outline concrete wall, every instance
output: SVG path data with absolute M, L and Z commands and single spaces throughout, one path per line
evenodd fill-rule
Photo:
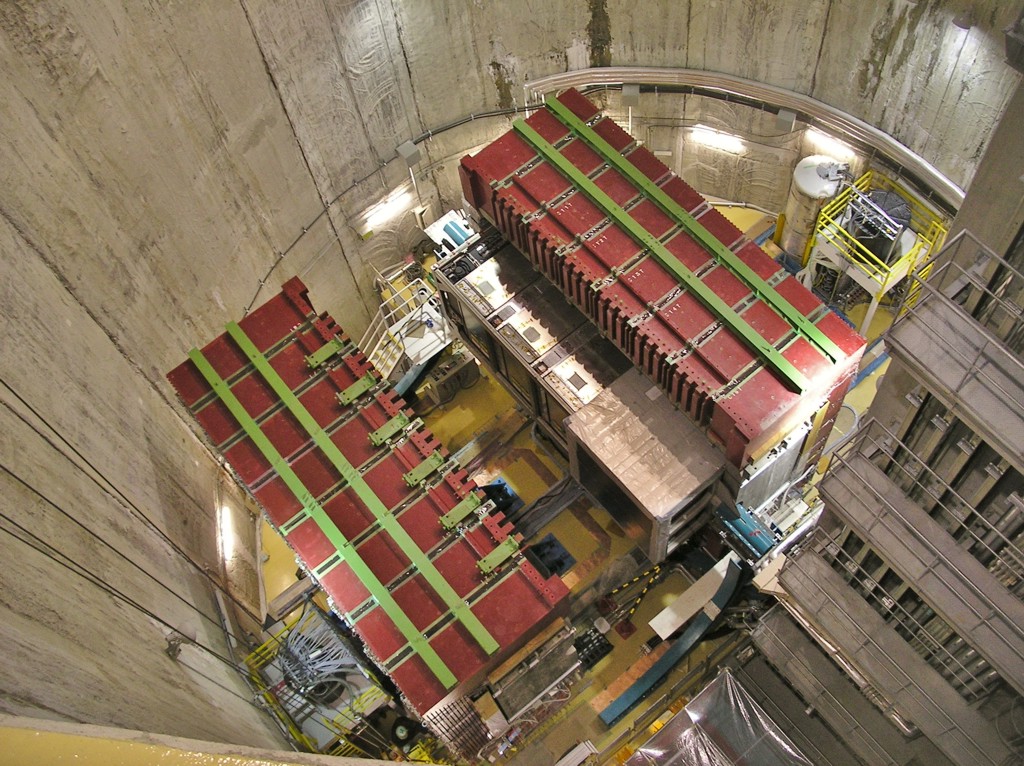
M 218 740 L 270 744 L 276 741 L 230 672 L 197 647 L 185 646 L 177 662 L 164 654 L 166 627 L 20 541 L 16 522 L 158 616 L 221 652 L 207 581 L 189 558 L 222 575 L 215 535 L 217 508 L 243 505 L 176 402 L 162 374 L 293 274 L 304 276 L 316 301 L 356 334 L 368 322 L 374 269 L 396 262 L 416 237 L 411 214 L 384 226 L 368 241 L 360 238 L 365 210 L 410 178 L 395 146 L 464 114 L 522 103 L 522 83 L 530 77 L 597 64 L 682 66 L 720 70 L 803 91 L 885 128 L 965 184 L 1018 77 L 1001 62 L 1001 30 L 1015 11 L 999 0 L 976 1 L 980 25 L 965 33 L 949 25 L 957 0 L 894 0 L 872 6 L 832 0 L 701 0 L 642 3 L 605 0 L 502 3 L 485 0 L 341 0 L 334 2 L 196 0 L 174 4 L 125 0 L 8 0 L 0 4 L 0 404 L 0 554 L 5 565 L 0 572 L 0 710 Z M 413 192 L 435 214 L 460 198 L 455 170 L 460 155 L 508 127 L 505 119 L 479 119 L 425 141 Z M 774 182 L 757 169 L 742 173 L 698 157 L 726 188 L 709 192 L 740 198 Z M 242 570 L 239 594 L 253 603 L 252 562 Z M 744 129 L 767 134 L 771 122 L 744 116 Z M 253 529 L 242 510 L 234 523 L 245 540 Z M 719 105 L 711 116 L 725 123 L 741 118 Z M 106 543 L 130 557 L 163 584 L 142 574 Z M 686 120 L 704 119 L 703 110 L 687 104 Z
M 1024 88 L 1018 88 L 1007 107 L 1002 120 L 993 133 L 982 162 L 972 180 L 968 195 L 954 223 L 953 235 L 963 229 L 968 229 L 999 255 L 1005 256 L 1017 237 L 1024 229 Z

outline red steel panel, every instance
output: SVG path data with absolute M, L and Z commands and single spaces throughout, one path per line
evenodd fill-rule
M 335 495 L 323 505 L 325 511 L 341 532 L 350 540 L 364 532 L 375 520 L 371 512 L 351 489 L 347 489 Z
M 646 258 L 635 267 L 621 276 L 620 281 L 629 287 L 636 297 L 647 304 L 655 303 L 668 295 L 671 291 L 679 286 L 677 280 L 650 258 Z
M 324 562 L 336 553 L 336 549 L 314 521 L 307 519 L 285 536 L 290 547 L 296 551 L 303 551 L 304 561 L 308 567 L 314 569 Z
M 482 651 L 477 643 L 460 623 L 455 622 L 449 625 L 440 631 L 438 635 L 430 639 L 429 643 L 449 667 L 459 667 L 461 674 L 470 677 L 478 673 L 487 663 L 487 655 Z
M 623 207 L 638 196 L 638 192 L 631 182 L 614 169 L 608 169 L 594 179 L 597 186 L 603 191 L 619 206 Z M 582 142 L 572 142 L 567 148 L 566 155 L 569 156 L 569 149 L 578 145 L 583 146 Z M 583 169 L 575 160 L 574 164 Z
M 410 619 L 419 631 L 423 631 L 447 612 L 447 607 L 429 585 L 422 575 L 416 574 L 393 590 L 392 594 L 401 609 Z
M 476 564 L 513 531 L 501 514 L 471 515 L 461 533 L 447 532 L 438 519 L 477 488 L 461 468 L 428 476 L 428 486 L 409 487 L 403 476 L 436 452 L 447 460 L 447 450 L 426 428 L 410 428 L 390 445 L 373 446 L 368 435 L 400 412 L 413 413 L 393 390 L 370 391 L 352 405 L 342 405 L 336 396 L 374 369 L 328 316 L 317 317 L 308 302 L 304 285 L 294 278 L 277 295 L 239 324 L 290 388 L 303 390 L 298 400 L 402 526 L 461 598 L 471 598 L 471 610 L 498 585 L 516 596 L 516 609 L 503 616 L 494 633 L 502 649 L 489 658 L 412 564 L 399 543 L 384 530 L 354 490 L 346 486 L 337 467 L 305 431 L 226 333 L 207 345 L 203 353 L 284 460 L 342 535 L 355 544 L 357 553 L 381 583 L 398 583 L 392 595 L 419 631 L 437 623 L 439 627 L 429 641 L 461 683 L 486 666 L 494 666 L 533 634 L 569 592 L 558 577 L 543 579 L 520 555 L 486 578 Z M 337 550 L 314 520 L 301 518 L 302 505 L 188 360 L 167 375 L 187 406 L 215 442 L 276 527 L 289 524 L 286 540 L 310 572 L 335 557 Z M 424 714 L 447 693 L 419 656 L 409 656 L 406 638 L 383 609 L 376 605 L 349 565 L 342 560 L 319 578 L 319 583 L 343 617 L 359 610 L 353 626 L 372 656 L 383 662 L 396 657 L 391 675 L 415 710 Z M 346 346 L 318 370 L 311 370 L 305 358 L 335 337 Z M 514 169 L 530 158 L 510 141 L 491 166 Z M 485 607 L 480 618 L 488 632 L 490 614 Z M 493 207 L 514 213 L 515 207 L 504 202 Z M 523 238 L 531 231 L 519 227 Z
M 705 228 L 721 242 L 728 246 L 732 246 L 742 238 L 742 234 L 737 227 L 718 211 L 714 209 L 709 209 L 697 219 L 701 225 Z
M 593 130 L 685 209 L 697 215 L 700 223 L 761 278 L 777 284 L 776 291 L 843 349 L 843 357 L 832 362 L 796 334 L 784 319 L 720 263 L 714 265 L 711 254 L 649 199 L 629 207 L 629 215 L 658 239 L 673 231 L 664 246 L 728 305 L 735 307 L 752 329 L 780 349 L 810 380 L 809 390 L 799 397 L 751 351 L 733 330 L 721 324 L 701 303 L 685 291 L 650 317 L 651 308 L 679 284 L 675 277 L 650 257 L 621 275 L 617 272 L 639 252 L 639 245 L 580 193 L 571 194 L 552 209 L 543 206 L 569 187 L 570 181 L 538 155 L 513 131 L 461 164 L 464 187 L 477 189 L 500 183 L 482 206 L 469 198 L 513 242 L 519 244 L 532 261 L 683 409 L 725 448 L 732 461 L 739 467 L 834 398 L 835 391 L 845 387 L 863 349 L 864 340 L 822 308 L 820 302 L 753 243 L 744 242 L 739 230 L 651 153 L 634 142 L 615 122 L 603 117 L 593 122 Z M 537 111 L 526 121 L 584 173 L 591 174 L 598 167 L 596 154 L 546 110 Z M 637 197 L 641 192 L 617 170 L 606 167 L 594 180 L 620 206 Z M 572 89 L 557 98 L 585 121 L 598 115 L 596 107 Z M 509 157 L 532 168 L 522 181 L 534 194 L 522 192 L 517 179 L 507 188 L 499 187 L 513 170 Z M 580 244 L 558 251 L 574 239 Z

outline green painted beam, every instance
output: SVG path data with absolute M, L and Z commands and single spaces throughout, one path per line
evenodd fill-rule
M 455 686 L 457 680 L 455 676 L 395 601 L 391 594 L 361 557 L 316 499 L 305 486 L 231 390 L 230 386 L 220 377 L 198 349 L 191 349 L 189 357 L 217 395 L 303 507 L 304 511 L 316 524 L 396 626 L 413 649 L 424 661 L 447 690 Z
M 469 494 L 447 513 L 440 517 L 440 523 L 447 530 L 452 529 L 473 513 L 482 503 L 480 498 L 475 492 Z
M 567 107 L 554 97 L 546 99 L 546 106 L 560 121 L 628 179 L 650 200 L 694 237 L 699 244 L 746 285 L 755 294 L 829 359 L 836 363 L 843 355 L 842 350 L 812 322 L 795 308 L 771 286 L 666 193 Z
M 441 467 L 446 461 L 439 451 L 435 450 L 432 454 L 428 456 L 418 465 L 403 475 L 404 480 L 408 486 L 412 487 L 417 485 Z
M 492 572 L 505 561 L 513 556 L 519 549 L 519 543 L 512 537 L 508 537 L 492 551 L 476 563 L 483 574 L 488 574 Z
M 404 412 L 401 412 L 392 418 L 379 428 L 369 434 L 369 440 L 375 446 L 379 446 L 409 425 L 411 421 Z
M 611 218 L 642 247 L 648 250 L 686 289 L 703 303 L 714 315 L 734 332 L 799 394 L 808 388 L 806 377 L 770 343 L 753 329 L 739 314 L 683 264 L 658 240 L 593 182 L 589 177 L 573 164 L 523 120 L 517 120 L 513 125 L 514 129 L 546 159 Z
M 376 495 L 359 472 L 347 459 L 274 369 L 268 361 L 236 323 L 227 324 L 228 333 L 296 419 L 376 519 L 379 526 L 390 535 L 410 561 L 479 644 L 490 655 L 498 650 L 499 645 L 476 616 L 458 595 L 387 507 Z
M 332 357 L 342 351 L 348 344 L 338 337 L 334 337 L 323 346 L 311 354 L 305 357 L 307 363 L 310 368 L 315 369 L 323 364 Z
M 361 395 L 375 386 L 378 381 L 372 373 L 368 372 L 343 391 L 338 394 L 338 398 L 341 404 L 348 405 L 355 401 Z

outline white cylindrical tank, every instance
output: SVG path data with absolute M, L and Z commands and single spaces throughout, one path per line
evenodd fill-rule
M 813 233 L 814 226 L 818 213 L 826 200 L 832 197 L 837 193 L 839 185 L 838 170 L 846 166 L 833 158 L 823 155 L 812 155 L 800 161 L 796 166 L 785 211 L 785 222 L 780 243 L 782 248 L 792 256 L 802 258 L 805 248 Z

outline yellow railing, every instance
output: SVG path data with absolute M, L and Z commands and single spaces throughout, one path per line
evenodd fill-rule
M 912 272 L 914 266 L 938 251 L 944 243 L 947 231 L 943 221 L 937 214 L 918 200 L 915 195 L 896 182 L 870 169 L 850 186 L 845 187 L 833 200 L 823 207 L 819 214 L 815 235 L 833 245 L 844 258 L 864 273 L 879 286 L 879 293 L 885 293 L 893 282 Z M 885 263 L 853 236 L 841 222 L 856 191 L 865 194 L 878 189 L 896 192 L 909 204 L 911 211 L 910 229 L 917 235 L 917 241 L 909 251 L 891 264 Z
M 257 690 L 258 697 L 266 707 L 286 728 L 292 739 L 309 752 L 320 752 L 317 743 L 299 727 L 283 705 L 272 687 L 268 686 L 260 671 L 275 658 L 287 635 L 301 619 L 301 614 L 284 624 L 282 628 L 251 652 L 244 660 L 250 679 Z M 358 757 L 368 757 L 366 752 L 348 740 L 350 732 L 359 725 L 361 716 L 377 707 L 379 703 L 388 699 L 388 694 L 376 685 L 371 685 L 353 700 L 331 720 L 320 716 L 318 721 L 337 737 L 337 741 L 328 749 L 327 754 L 337 756 L 344 755 Z
M 262 644 L 255 649 L 245 658 L 244 662 L 249 672 L 249 678 L 257 690 L 258 697 L 262 703 L 281 723 L 286 729 L 294 742 L 312 752 L 317 752 L 316 742 L 301 730 L 281 703 L 274 691 L 267 684 L 260 670 L 274 659 L 285 636 L 293 628 L 300 618 L 297 616 L 285 624 L 281 630 L 273 634 Z

